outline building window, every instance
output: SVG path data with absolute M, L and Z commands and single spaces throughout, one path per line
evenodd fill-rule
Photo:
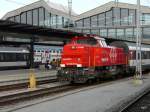
M 134 33 L 133 37 L 136 38 L 137 36 L 137 28 L 134 28 L 134 32 L 132 33 Z
M 128 9 L 121 9 L 121 25 L 128 25 L 129 22 L 128 21 L 129 16 L 128 15 Z
M 15 17 L 9 17 L 8 20 L 11 21 L 15 21 Z
M 91 34 L 99 35 L 99 30 L 95 29 L 92 29 L 91 32 Z
M 78 28 L 82 28 L 83 26 L 83 19 L 76 21 L 76 27 Z
M 106 13 L 106 26 L 112 26 L 112 10 L 107 12 Z
M 28 11 L 27 14 L 27 24 L 31 24 L 32 26 L 32 11 Z
M 108 29 L 108 37 L 112 38 L 116 38 L 116 29 Z
M 86 28 L 90 28 L 90 18 L 85 18 L 84 21 L 84 27 Z
M 116 25 L 120 25 L 120 20 L 121 22 L 120 17 L 120 8 L 113 8 L 113 24 Z
M 46 9 L 45 11 L 45 19 L 44 24 L 46 27 L 50 27 L 51 25 L 51 15 Z
M 128 40 L 132 39 L 133 37 L 133 32 L 134 32 L 133 28 L 127 28 L 129 29 L 125 29 L 125 35 Z
M 33 12 L 33 25 L 38 26 L 38 9 L 34 9 Z
M 20 16 L 18 15 L 19 16 L 15 16 L 15 22 L 20 23 Z
M 83 33 L 88 34 L 90 34 L 90 30 L 85 29 L 84 28 Z
M 149 39 L 150 37 L 150 28 L 143 28 L 143 36 L 145 39 Z
M 107 37 L 107 29 L 100 29 L 100 36 L 105 37 Z
M 51 14 L 51 27 L 56 28 L 57 26 L 57 16 L 53 14 Z
M 80 29 L 75 29 L 75 32 L 82 33 L 82 30 Z
M 98 17 L 98 23 L 99 27 L 101 27 L 105 26 L 105 13 L 101 13 L 103 14 L 99 14 Z
M 124 33 L 124 29 L 117 29 L 117 38 L 119 39 L 123 39 L 124 41 L 125 34 Z
M 97 16 L 92 16 L 91 19 L 91 27 L 97 27 L 98 25 L 98 23 Z
M 129 9 L 129 18 L 128 16 L 129 21 L 129 25 L 135 25 L 136 23 L 136 11 L 132 9 Z
M 21 15 L 21 23 L 27 24 L 26 23 L 26 12 L 23 12 Z
M 63 18 L 63 27 L 66 28 L 68 27 L 69 19 L 67 18 Z
M 61 16 L 57 16 L 57 26 L 58 28 L 62 28 L 63 24 L 63 17 Z
M 143 14 L 143 18 L 142 21 L 143 25 L 150 25 L 150 14 Z
M 39 8 L 39 26 L 44 26 L 44 8 Z

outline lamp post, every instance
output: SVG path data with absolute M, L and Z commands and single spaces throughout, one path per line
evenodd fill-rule
M 142 84 L 142 69 L 141 62 L 142 64 L 141 55 L 141 38 L 142 34 L 141 36 L 141 30 L 140 17 L 141 13 L 140 0 L 137 0 L 137 18 L 136 22 L 137 26 L 137 30 L 136 43 L 136 69 L 135 80 L 136 84 Z

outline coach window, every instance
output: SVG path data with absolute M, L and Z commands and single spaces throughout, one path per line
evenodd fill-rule
M 2 53 L 0 53 L 0 62 L 3 62 L 4 60 L 4 54 Z
M 134 51 L 136 50 L 132 51 L 132 59 L 135 60 L 136 58 L 136 51 Z
M 12 54 L 11 55 L 11 61 L 16 61 L 16 54 L 14 53 Z

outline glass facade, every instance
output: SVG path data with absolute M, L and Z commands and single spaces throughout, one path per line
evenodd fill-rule
M 101 27 L 105 26 L 106 22 L 105 17 L 105 13 L 102 13 L 98 15 L 98 26 Z
M 83 32 L 87 32 L 91 34 L 94 34 L 99 35 L 103 37 L 114 38 L 120 39 L 127 40 L 135 41 L 136 35 L 136 26 L 135 28 L 136 22 L 136 10 L 134 9 L 122 8 L 116 7 L 112 7 L 111 9 L 105 12 L 97 14 L 98 15 L 89 16 L 89 17 L 78 20 L 74 23 L 76 23 L 76 30 L 80 31 Z M 150 14 L 146 13 L 143 13 L 141 17 L 141 24 L 144 25 L 150 25 Z M 142 34 L 143 34 L 143 38 L 147 38 L 150 37 L 150 28 L 141 28 Z M 78 29 L 79 27 L 79 30 Z
M 129 21 L 128 20 L 129 15 L 128 17 L 128 9 L 121 9 L 121 25 L 128 25 Z
M 28 11 L 27 14 L 27 24 L 31 24 L 32 26 L 32 11 Z
M 27 23 L 26 19 L 27 15 L 26 17 L 26 12 L 23 12 L 21 15 L 21 23 L 26 24 Z
M 83 21 L 83 24 L 85 28 L 89 28 L 90 26 L 90 16 L 89 18 L 85 18 Z
M 100 13 L 75 21 L 75 31 L 83 33 L 94 34 L 99 35 L 105 37 L 122 39 L 129 40 L 135 40 L 136 34 L 136 26 L 135 28 L 136 22 L 136 10 L 134 9 L 122 8 L 116 7 L 112 7 L 111 9 L 105 12 Z M 60 29 L 63 28 L 67 28 L 69 24 L 69 19 L 65 17 L 55 14 L 48 12 L 45 8 L 41 7 L 34 9 L 23 12 L 19 15 L 7 18 L 7 20 L 15 21 L 16 22 L 26 24 L 30 24 L 35 26 L 39 26 L 51 28 L 56 28 Z M 150 25 L 150 14 L 148 13 L 143 13 L 141 17 L 141 24 L 144 25 Z M 147 38 L 150 36 L 149 32 L 149 28 L 142 28 L 141 31 L 142 29 L 143 38 Z M 74 23 L 73 20 L 72 23 Z M 130 27 L 125 27 L 128 26 Z
M 68 27 L 68 24 L 69 18 L 63 17 L 59 15 L 48 12 L 45 8 L 41 7 L 34 9 L 26 11 L 27 12 L 23 12 L 19 15 L 16 15 L 12 17 L 7 18 L 7 20 L 14 21 L 19 23 L 28 24 L 36 26 L 48 27 L 49 29 L 49 27 L 56 28 L 64 28 Z M 72 20 L 71 22 L 73 22 Z
M 121 17 L 120 13 L 121 15 L 120 8 L 113 8 L 113 25 L 118 26 L 119 26 L 121 22 L 120 21 L 120 15 Z
M 91 27 L 97 27 L 98 25 L 98 16 L 92 16 L 91 19 Z
M 106 21 L 106 26 L 112 26 L 112 10 L 111 10 L 107 12 L 106 13 L 106 19 L 105 17 Z

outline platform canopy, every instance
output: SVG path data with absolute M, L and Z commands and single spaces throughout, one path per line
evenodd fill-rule
M 74 36 L 84 35 L 82 33 L 78 33 L 70 30 L 65 30 L 49 28 L 42 27 L 29 25 L 25 24 L 16 23 L 11 21 L 4 20 L 0 20 L 0 31 L 3 32 L 10 32 L 24 34 L 28 34 L 41 36 L 45 36 L 51 38 L 59 37 L 56 39 L 60 38 L 61 39 L 63 38 L 64 40 L 69 38 L 69 39 L 73 37 Z

